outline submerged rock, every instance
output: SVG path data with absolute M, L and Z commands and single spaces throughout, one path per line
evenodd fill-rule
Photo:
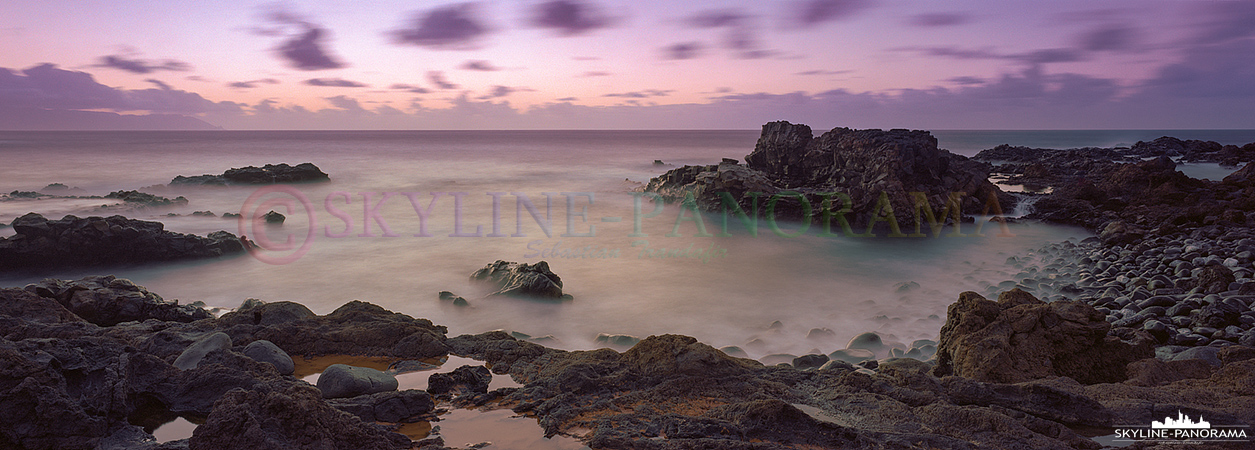
M 0 240 L 0 270 L 80 267 L 125 264 L 135 264 L 184 259 L 220 257 L 229 254 L 243 252 L 243 243 L 234 235 L 221 231 L 203 237 L 166 231 L 162 223 L 129 219 L 121 216 L 80 218 L 70 215 L 58 220 L 49 220 L 38 214 L 29 213 L 14 220 L 12 225 L 16 234 Z

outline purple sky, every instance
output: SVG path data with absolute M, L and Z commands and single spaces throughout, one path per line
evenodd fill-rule
M 835 126 L 942 129 L 1255 128 L 1255 12 L 1255 1 L 1195 0 L 1006 1 L 964 0 L 597 1 L 371 2 L 309 1 L 300 3 L 12 0 L 0 3 L 0 129 L 63 128 L 72 111 L 190 116 L 229 129 L 685 129 L 751 129 L 771 120 L 790 120 L 824 128 Z M 22 118 L 22 126 L 4 124 Z

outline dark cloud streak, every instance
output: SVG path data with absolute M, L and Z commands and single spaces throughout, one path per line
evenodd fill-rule
M 185 62 L 169 59 L 158 62 L 154 62 L 140 59 L 129 59 L 126 57 L 118 55 L 109 55 L 100 58 L 100 62 L 94 67 L 105 67 L 117 69 L 138 74 L 146 74 L 158 71 L 189 71 L 192 69 L 191 65 Z
M 536 5 L 532 11 L 533 15 L 531 24 L 536 27 L 554 30 L 564 36 L 575 36 L 612 25 L 613 21 L 594 5 L 590 3 L 571 0 L 553 0 Z
M 410 25 L 394 30 L 389 33 L 394 43 L 404 45 L 412 45 L 441 50 L 468 50 L 480 47 L 480 40 L 491 31 L 476 16 L 476 4 L 465 3 L 434 8 L 424 13 L 415 13 Z
M 305 80 L 303 83 L 310 86 L 329 87 L 339 87 L 358 88 L 369 87 L 369 85 L 367 84 L 340 78 L 315 78 Z

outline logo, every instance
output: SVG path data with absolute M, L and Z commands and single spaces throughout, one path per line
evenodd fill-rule
M 1214 425 L 1203 418 L 1201 414 L 1194 418 L 1178 410 L 1176 417 L 1167 416 L 1161 421 L 1152 421 L 1150 426 L 1118 426 L 1115 431 L 1115 442 L 1127 442 L 1144 441 L 1162 443 L 1193 443 L 1216 442 L 1249 442 L 1248 425 Z

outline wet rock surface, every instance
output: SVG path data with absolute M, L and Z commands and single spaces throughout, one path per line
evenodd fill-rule
M 0 270 L 82 267 L 125 264 L 137 264 L 184 259 L 211 258 L 243 252 L 243 245 L 237 237 L 227 232 L 216 232 L 204 237 L 165 231 L 163 223 L 128 219 L 121 216 L 80 218 L 70 215 L 58 220 L 49 220 L 38 214 L 30 213 L 16 219 L 11 223 L 16 235 L 0 239 Z
M 177 176 L 170 182 L 171 186 L 255 185 L 264 184 L 310 182 L 329 181 L 329 176 L 312 163 L 303 163 L 292 166 L 285 163 L 278 164 L 267 164 L 262 167 L 249 166 L 241 168 L 233 168 L 226 171 L 222 175 Z

